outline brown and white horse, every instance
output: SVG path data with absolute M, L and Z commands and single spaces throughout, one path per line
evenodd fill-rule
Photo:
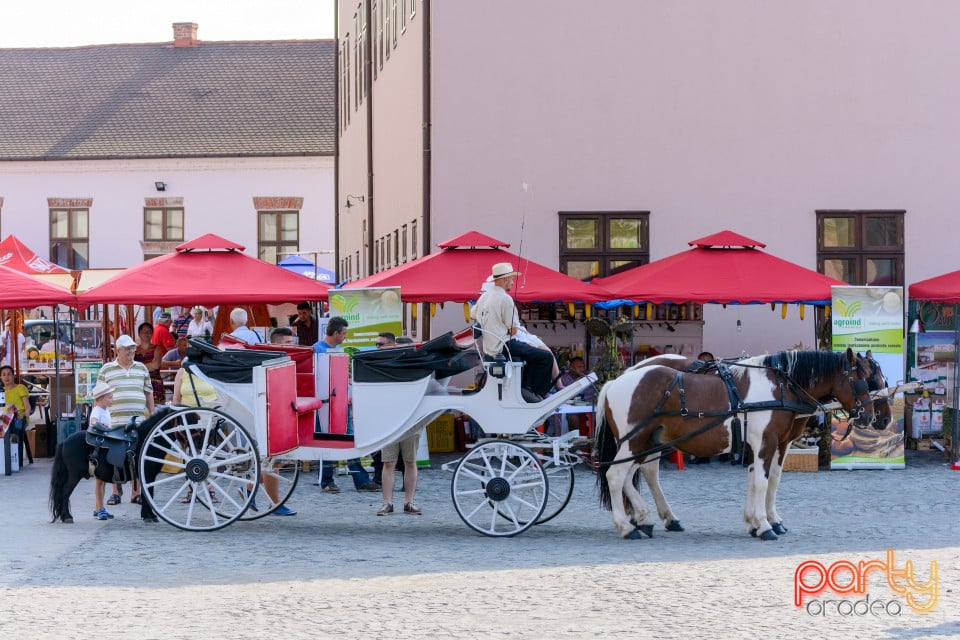
M 748 469 L 748 484 L 744 518 L 751 533 L 769 541 L 786 531 L 776 510 L 776 493 L 788 445 L 798 436 L 803 424 L 794 420 L 796 415 L 817 408 L 819 399 L 836 398 L 857 424 L 868 426 L 875 419 L 866 381 L 871 372 L 865 360 L 848 349 L 845 354 L 820 351 L 791 351 L 755 357 L 726 365 L 729 386 L 720 375 L 690 374 L 669 366 L 653 365 L 634 367 L 604 386 L 597 399 L 597 445 L 600 467 L 598 475 L 602 506 L 612 509 L 615 528 L 627 539 L 652 535 L 653 518 L 632 480 L 638 464 L 656 503 L 658 515 L 669 530 L 683 531 L 659 487 L 659 454 L 669 445 L 690 454 L 704 457 L 732 451 L 735 425 L 754 457 Z

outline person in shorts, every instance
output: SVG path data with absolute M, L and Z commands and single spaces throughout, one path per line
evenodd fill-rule
M 404 465 L 403 481 L 404 503 L 403 513 L 412 515 L 422 515 L 422 510 L 413 503 L 418 478 L 417 463 L 417 452 L 421 435 L 421 429 L 395 443 L 386 446 L 381 449 L 381 459 L 383 464 L 382 479 L 382 487 L 384 499 L 383 507 L 377 512 L 377 516 L 385 516 L 394 513 L 394 507 L 392 503 L 392 497 L 395 481 L 395 470 L 398 458 L 402 458 Z

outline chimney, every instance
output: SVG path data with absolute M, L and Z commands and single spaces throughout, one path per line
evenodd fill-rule
M 194 48 L 199 46 L 199 42 L 197 38 L 197 32 L 198 26 L 196 23 L 184 22 L 179 23 L 173 23 L 174 39 L 174 48 Z

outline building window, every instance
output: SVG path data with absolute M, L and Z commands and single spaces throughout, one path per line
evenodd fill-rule
M 588 280 L 594 277 L 610 275 L 649 262 L 649 212 L 560 212 L 560 271 L 582 280 Z
M 411 20 L 415 17 L 416 13 L 416 0 L 409 0 L 409 4 L 410 8 L 409 16 Z
M 371 0 L 371 18 L 373 22 L 371 31 L 367 36 L 373 38 L 371 43 L 372 47 L 372 52 L 373 64 L 371 64 L 374 81 L 377 77 L 378 65 L 376 64 L 379 54 L 378 34 L 380 29 L 380 23 L 378 11 L 378 0 Z
M 418 256 L 418 248 L 417 225 L 417 220 L 413 220 L 411 223 L 411 238 L 410 242 L 411 254 L 411 259 L 416 259 Z
M 392 26 L 391 13 L 395 14 L 395 5 L 393 10 L 387 7 L 388 0 L 384 0 L 383 5 L 385 18 L 384 31 L 384 55 L 386 60 L 389 60 L 391 49 L 390 43 L 391 35 L 393 31 Z
M 258 257 L 262 260 L 274 264 L 287 255 L 295 253 L 299 250 L 299 211 L 260 211 L 259 215 L 258 236 Z
M 393 233 L 393 241 L 394 253 L 393 266 L 398 266 L 400 263 L 400 251 L 399 234 L 399 230 L 395 229 Z
M 886 286 L 902 286 L 904 278 L 904 210 L 825 210 L 817 212 L 817 259 L 819 272 L 853 285 Z
M 360 252 L 356 251 L 354 255 L 354 262 L 356 266 L 356 274 L 357 278 L 361 277 L 362 273 L 362 268 L 360 260 Z
M 164 208 L 144 208 L 144 225 L 143 240 L 148 241 L 184 241 L 184 211 L 182 207 L 174 208 L 162 207 Z
M 378 53 L 377 60 L 379 68 L 382 70 L 384 62 L 384 36 L 386 12 L 386 7 L 388 0 L 381 0 L 380 5 L 380 9 L 377 27 L 377 47 Z
M 85 269 L 89 267 L 89 209 L 85 208 L 50 209 L 50 260 L 63 267 L 74 270 Z
M 401 34 L 405 33 L 406 29 L 407 21 L 407 6 L 408 0 L 402 0 L 400 12 L 401 20 Z
M 391 0 L 391 10 L 393 27 L 392 30 L 392 43 L 393 47 L 397 47 L 398 31 L 398 13 L 397 8 L 398 0 Z
M 405 223 L 403 226 L 402 224 L 401 247 L 402 254 L 401 257 L 401 261 L 406 264 L 408 257 L 408 227 Z

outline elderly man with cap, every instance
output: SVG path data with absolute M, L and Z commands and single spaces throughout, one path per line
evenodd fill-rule
M 113 403 L 110 413 L 112 427 L 125 426 L 133 415 L 142 418 L 154 412 L 155 408 L 152 385 L 149 371 L 143 363 L 135 361 L 136 343 L 132 338 L 126 335 L 120 335 L 116 341 L 116 360 L 107 363 L 99 370 L 97 383 L 105 383 L 113 389 Z M 108 505 L 119 504 L 121 493 L 119 485 L 114 485 L 114 493 L 107 502 Z M 132 503 L 139 503 L 139 486 L 135 484 L 131 498 Z M 102 481 L 96 480 L 99 484 L 96 490 L 102 495 Z
M 154 328 L 151 344 L 161 347 L 161 353 L 165 354 L 176 346 L 176 340 L 170 330 L 170 328 L 173 322 L 171 313 L 167 312 L 162 312 L 159 316 L 157 323 Z
M 498 263 L 493 265 L 491 275 L 486 281 L 494 283 L 491 288 L 480 296 L 471 313 L 481 326 L 483 351 L 488 356 L 495 356 L 503 351 L 508 352 L 511 359 L 525 362 L 522 375 L 522 387 L 536 395 L 536 399 L 528 396 L 528 400 L 538 401 L 547 395 L 550 389 L 554 358 L 550 352 L 524 343 L 514 338 L 520 327 L 519 318 L 514 301 L 508 293 L 513 286 L 514 276 L 518 275 L 511 263 Z

